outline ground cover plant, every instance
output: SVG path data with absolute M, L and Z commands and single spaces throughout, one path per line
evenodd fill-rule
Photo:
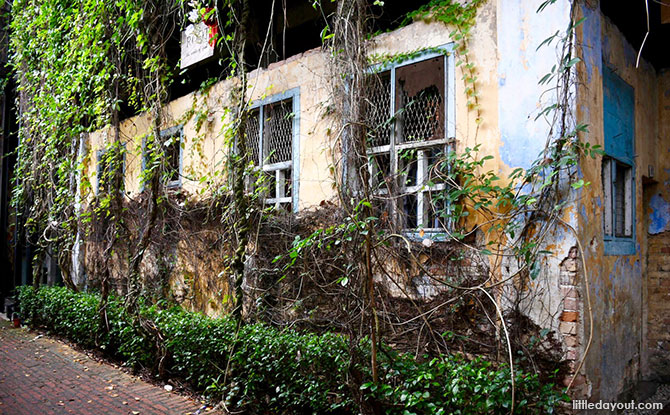
M 145 323 L 153 325 L 159 336 L 150 339 L 134 322 L 118 298 L 110 297 L 106 304 L 108 318 L 102 322 L 99 311 L 100 296 L 93 293 L 76 293 L 64 287 L 22 287 L 19 296 L 23 320 L 31 326 L 47 328 L 87 348 L 98 348 L 132 366 L 157 369 L 162 365 L 166 375 L 184 378 L 195 388 L 212 397 L 223 399 L 229 407 L 251 413 L 299 414 L 308 413 L 358 414 L 361 406 L 374 407 L 380 414 L 478 414 L 509 413 L 511 404 L 509 367 L 495 365 L 480 359 L 468 360 L 461 356 L 443 355 L 431 358 L 420 358 L 397 352 L 384 345 L 380 348 L 379 382 L 371 382 L 371 373 L 365 364 L 357 364 L 355 360 L 365 361 L 370 352 L 370 341 L 363 341 L 353 347 L 344 335 L 333 333 L 314 334 L 289 329 L 283 330 L 261 323 L 239 326 L 232 317 L 212 318 L 176 307 L 142 306 L 140 311 Z M 537 376 L 518 371 L 515 376 L 518 400 L 514 414 L 552 414 L 564 396 L 551 384 L 540 384 Z

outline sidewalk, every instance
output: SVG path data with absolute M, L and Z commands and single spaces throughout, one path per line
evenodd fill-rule
M 205 409 L 199 410 L 203 404 L 145 382 L 111 365 L 100 363 L 56 340 L 46 337 L 40 337 L 24 328 L 14 330 L 8 321 L 0 320 L 0 415 L 43 415 L 80 414 L 105 415 L 128 414 L 136 415 L 181 414 L 215 414 Z

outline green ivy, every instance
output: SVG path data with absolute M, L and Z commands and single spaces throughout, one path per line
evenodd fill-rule
M 366 340 L 352 348 L 346 336 L 334 333 L 314 334 L 289 329 L 283 330 L 263 324 L 249 324 L 241 327 L 230 317 L 212 318 L 175 307 L 153 306 L 141 306 L 140 314 L 144 320 L 153 323 L 164 340 L 161 346 L 167 352 L 169 373 L 187 380 L 196 388 L 213 397 L 226 399 L 228 407 L 251 413 L 302 414 L 352 414 L 360 412 L 355 396 L 360 393 L 365 402 L 374 402 L 388 414 L 504 414 L 510 409 L 510 370 L 479 359 L 470 361 L 458 356 L 442 356 L 417 360 L 412 355 L 399 353 L 382 344 L 379 383 L 370 383 L 369 368 L 352 363 L 367 360 L 371 346 Z M 76 293 L 64 287 L 43 287 L 38 289 L 23 286 L 19 294 L 21 315 L 24 321 L 35 327 L 45 327 L 88 348 L 99 348 L 133 366 L 154 367 L 157 359 L 156 338 L 147 338 L 117 298 L 109 297 L 103 320 L 99 311 L 100 296 L 89 293 Z M 536 375 L 516 372 L 517 399 L 515 414 L 550 414 L 565 397 L 551 384 L 541 385 Z

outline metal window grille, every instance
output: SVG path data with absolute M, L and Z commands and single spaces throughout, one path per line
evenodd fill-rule
M 246 125 L 246 149 L 250 159 L 258 167 L 262 162 L 259 158 L 260 134 L 260 110 L 251 110 L 247 118 Z
M 446 59 L 444 55 L 432 58 L 392 68 L 388 71 L 369 76 L 364 112 L 367 128 L 369 168 L 370 178 L 374 193 L 374 203 L 380 211 L 380 217 L 392 224 L 407 230 L 420 228 L 431 231 L 441 231 L 447 226 L 448 207 L 445 202 L 444 191 L 448 189 L 445 178 L 449 168 L 445 161 L 451 137 L 446 137 L 446 74 Z
M 292 209 L 293 184 L 292 180 L 294 115 L 292 98 L 262 105 L 256 109 L 252 110 L 247 120 L 246 143 L 248 153 L 253 161 L 262 173 L 256 184 L 265 188 L 264 203 L 279 208 Z
M 264 156 L 268 164 L 291 161 L 292 157 L 292 142 L 293 134 L 292 121 L 293 117 L 292 100 L 285 100 L 265 106 L 265 119 Z
M 367 87 L 369 94 L 365 101 L 365 107 L 366 119 L 368 127 L 368 146 L 374 147 L 388 145 L 390 142 L 392 130 L 391 107 L 391 87 L 390 72 L 388 71 L 376 76 L 372 76 L 368 77 Z

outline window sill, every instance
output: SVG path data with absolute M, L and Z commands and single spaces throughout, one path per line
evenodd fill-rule
M 402 235 L 409 239 L 411 241 L 417 242 L 421 242 L 427 239 L 433 242 L 443 242 L 448 240 L 449 238 L 448 232 L 445 230 L 437 230 L 433 229 L 429 230 L 425 230 L 423 235 L 420 234 L 419 230 L 411 229 L 413 230 L 407 229 L 408 230 L 403 230 Z
M 604 255 L 635 255 L 636 253 L 635 241 L 631 238 L 617 238 L 615 239 L 608 239 L 604 240 Z

